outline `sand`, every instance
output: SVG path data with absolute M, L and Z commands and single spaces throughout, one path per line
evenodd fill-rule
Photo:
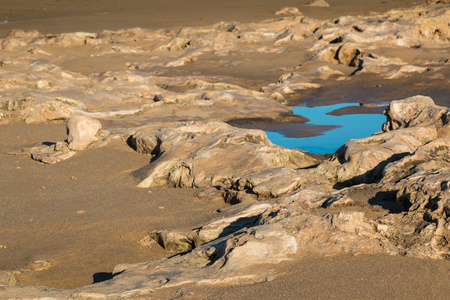
M 1 195 L 0 244 L 5 246 L 0 252 L 0 270 L 16 270 L 33 260 L 44 259 L 52 263 L 54 267 L 40 272 L 24 273 L 18 277 L 19 285 L 38 285 L 60 288 L 73 288 L 106 278 L 116 264 L 152 260 L 173 255 L 154 244 L 147 245 L 140 242 L 152 229 L 190 229 L 200 226 L 214 217 L 214 212 L 225 204 L 221 202 L 204 202 L 193 197 L 195 191 L 187 189 L 139 189 L 134 187 L 137 183 L 131 172 L 147 164 L 151 157 L 136 153 L 123 142 L 115 141 L 101 148 L 87 150 L 70 160 L 54 165 L 42 165 L 26 157 L 6 155 L 7 152 L 30 146 L 60 141 L 65 138 L 65 124 L 30 125 L 14 124 L 0 126 L 0 185 Z M 54 0 L 33 1 L 27 0 L 4 0 L 0 5 L 0 23 L 0 35 L 6 35 L 11 29 L 38 30 L 43 33 L 55 33 L 79 31 L 96 32 L 106 29 L 113 30 L 132 27 L 159 28 L 208 25 L 220 21 L 258 21 L 273 17 L 273 12 L 285 6 L 297 6 L 306 15 L 321 19 L 329 19 L 344 15 L 355 15 L 401 7 L 407 7 L 422 1 L 335 0 L 331 9 L 303 6 L 308 1 L 235 1 L 175 0 L 171 1 L 119 0 L 84 1 Z M 304 256 L 304 258 L 267 267 L 274 268 L 274 274 L 284 274 L 272 281 L 248 286 L 226 287 L 190 286 L 158 292 L 154 297 L 169 298 L 177 296 L 188 298 L 243 299 L 330 298 L 426 298 L 445 299 L 450 291 L 446 279 L 450 270 L 450 264 L 446 262 L 389 256 L 385 255 L 329 258 Z M 257 87 L 278 77 L 282 71 L 264 72 L 268 61 L 278 66 L 279 62 L 258 59 L 266 63 L 241 66 L 241 78 L 251 80 L 249 84 Z M 83 72 L 100 71 L 112 66 L 107 63 L 96 65 L 74 61 L 66 68 Z M 436 102 L 443 105 L 445 90 L 426 87 L 435 91 Z M 391 99 L 397 90 L 394 86 L 381 96 Z M 216 72 L 206 67 L 195 70 L 186 68 L 188 72 Z M 329 95 L 333 94 L 333 87 L 329 87 Z M 308 95 L 313 99 L 315 91 Z
M 277 277 L 271 281 L 249 285 L 238 285 L 227 287 L 188 286 L 158 291 L 153 294 L 154 298 L 167 299 L 183 296 L 183 299 L 421 299 L 425 298 L 446 299 L 450 290 L 446 277 L 450 269 L 450 263 L 446 261 L 426 260 L 404 257 L 381 255 L 371 255 L 327 257 L 321 257 L 305 254 L 305 258 L 296 261 L 282 262 L 276 266 Z
M 119 0 L 101 0 L 97 1 L 81 0 L 76 1 L 64 0 L 45 0 L 37 2 L 26 0 L 4 0 L 0 6 L 0 22 L 7 20 L 8 23 L 0 25 L 0 35 L 4 35 L 12 29 L 20 29 L 27 30 L 36 29 L 44 33 L 56 33 L 80 31 L 97 32 L 106 29 L 113 30 L 136 27 L 149 28 L 165 28 L 175 26 L 197 26 L 208 25 L 220 21 L 237 21 L 242 22 L 259 21 L 273 17 L 273 13 L 283 7 L 290 6 L 298 6 L 304 14 L 315 18 L 328 19 L 343 15 L 358 15 L 365 14 L 370 11 L 383 11 L 393 8 L 406 7 L 416 3 L 422 3 L 426 1 L 401 0 L 395 1 L 365 0 L 363 4 L 353 0 L 342 0 L 332 1 L 333 8 L 326 8 L 303 6 L 310 0 L 284 0 L 280 1 L 260 0 L 237 1 L 239 0 L 217 1 L 193 0 L 189 1 L 179 0 L 156 1 L 138 0 L 129 1 Z
M 55 266 L 48 270 L 35 273 L 26 273 L 18 278 L 21 285 L 40 285 L 64 288 L 71 288 L 92 283 L 94 274 L 111 272 L 114 266 L 123 262 L 136 262 L 162 258 L 172 255 L 155 244 L 150 248 L 138 243 L 150 230 L 196 228 L 211 218 L 215 210 L 223 206 L 223 203 L 205 203 L 193 198 L 193 190 L 189 189 L 178 190 L 172 189 L 139 189 L 134 187 L 137 183 L 130 173 L 148 163 L 149 157 L 135 152 L 123 142 L 113 142 L 102 148 L 88 150 L 72 160 L 53 165 L 43 165 L 29 159 L 29 157 L 5 155 L 5 152 L 15 147 L 29 146 L 35 144 L 56 142 L 65 138 L 65 125 L 9 125 L 2 127 L 0 138 L 2 143 L 0 160 L 2 175 L 1 244 L 6 246 L 0 257 L 0 268 L 4 270 L 15 270 L 34 260 L 43 259 L 51 261 Z

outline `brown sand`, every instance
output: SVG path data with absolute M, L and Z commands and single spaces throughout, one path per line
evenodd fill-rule
M 447 278 L 450 270 L 450 262 L 427 259 L 416 259 L 408 257 L 381 255 L 371 255 L 327 257 L 318 257 L 313 255 L 299 260 L 281 262 L 276 267 L 277 277 L 270 281 L 248 285 L 237 285 L 229 287 L 211 286 L 187 286 L 162 290 L 154 292 L 151 298 L 162 299 L 171 299 L 177 297 L 184 299 L 322 299 L 448 299 L 450 288 Z
M 67 161 L 54 165 L 42 165 L 23 156 L 8 156 L 6 152 L 37 144 L 56 142 L 65 139 L 65 129 L 63 124 L 46 125 L 2 125 L 0 132 L 0 185 L 1 195 L 0 244 L 7 247 L 0 250 L 0 270 L 19 269 L 29 262 L 38 259 L 47 259 L 55 265 L 49 270 L 24 274 L 18 278 L 21 285 L 39 285 L 66 288 L 92 283 L 94 274 L 111 272 L 114 265 L 155 259 L 171 255 L 153 243 L 149 249 L 138 241 L 152 229 L 191 229 L 205 223 L 223 203 L 206 203 L 193 198 L 193 190 L 173 189 L 137 189 L 130 172 L 148 163 L 149 157 L 135 153 L 122 142 L 116 141 L 103 148 L 88 150 Z M 326 19 L 349 14 L 364 14 L 371 10 L 379 11 L 412 5 L 415 1 L 346 0 L 328 1 L 334 5 L 329 8 L 316 8 L 304 6 L 307 1 L 235 1 L 175 0 L 171 1 L 119 0 L 84 1 L 54 0 L 31 1 L 27 0 L 4 0 L 0 5 L 0 22 L 8 19 L 8 23 L 0 24 L 0 36 L 12 29 L 36 29 L 44 33 L 83 31 L 97 32 L 102 30 L 134 27 L 155 28 L 189 25 L 205 25 L 224 20 L 255 21 L 273 17 L 273 12 L 284 6 L 295 6 L 308 16 Z M 445 298 L 450 289 L 446 281 L 450 266 L 445 262 L 378 255 L 372 256 L 325 258 L 314 257 L 277 266 L 275 274 L 283 270 L 286 274 L 271 282 L 248 286 L 228 287 L 191 287 L 162 291 L 154 296 L 165 298 L 183 295 L 187 298 L 212 298 L 213 293 L 217 299 L 330 298 Z M 268 80 L 261 72 L 264 67 L 254 69 L 242 68 L 254 80 Z
M 92 283 L 94 273 L 110 272 L 117 263 L 146 261 L 171 255 L 155 244 L 150 249 L 138 243 L 150 230 L 194 228 L 209 220 L 216 209 L 223 206 L 223 203 L 205 203 L 193 198 L 193 190 L 155 189 L 151 190 L 135 188 L 136 183 L 130 173 L 148 163 L 150 157 L 136 153 L 123 142 L 115 141 L 102 148 L 84 151 L 68 161 L 53 165 L 45 165 L 32 161 L 29 157 L 5 155 L 6 151 L 35 144 L 56 142 L 65 138 L 65 125 L 6 125 L 0 130 L 2 178 L 1 182 L 2 198 L 0 242 L 5 246 L 0 257 L 0 269 L 7 270 L 21 269 L 28 262 L 39 259 L 49 260 L 55 266 L 46 271 L 25 274 L 19 277 L 20 285 L 41 285 L 68 288 Z
M 0 22 L 7 20 L 8 23 L 0 25 L 0 36 L 8 33 L 10 29 L 38 30 L 44 33 L 56 33 L 80 31 L 95 32 L 106 29 L 113 30 L 136 27 L 149 28 L 163 28 L 175 26 L 195 26 L 208 25 L 221 21 L 237 21 L 241 22 L 258 21 L 273 17 L 273 12 L 283 7 L 290 6 L 298 7 L 304 14 L 315 18 L 328 19 L 344 15 L 358 15 L 365 14 L 370 11 L 383 11 L 393 8 L 405 7 L 426 1 L 399 0 L 395 1 L 367 0 L 363 1 L 345 0 L 330 1 L 332 7 L 326 8 L 303 6 L 311 0 L 283 0 L 279 1 L 263 0 L 250 0 L 242 1 L 238 0 L 220 1 L 190 0 L 168 0 L 164 1 L 146 0 L 100 0 L 96 1 L 86 0 L 43 0 L 39 1 L 25 0 L 3 0 L 0 6 Z

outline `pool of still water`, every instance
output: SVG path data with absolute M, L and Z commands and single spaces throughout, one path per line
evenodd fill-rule
M 359 103 L 342 103 L 334 105 L 313 107 L 299 106 L 292 108 L 293 112 L 311 120 L 307 123 L 313 125 L 336 125 L 341 127 L 327 131 L 320 135 L 312 137 L 298 138 L 287 137 L 277 132 L 266 131 L 268 138 L 275 144 L 288 148 L 294 149 L 296 148 L 316 154 L 322 154 L 333 153 L 346 142 L 351 139 L 357 139 L 367 137 L 376 132 L 381 131 L 381 125 L 387 118 L 381 114 L 351 114 L 338 116 L 327 114 L 328 113 L 341 108 L 352 106 L 359 106 Z

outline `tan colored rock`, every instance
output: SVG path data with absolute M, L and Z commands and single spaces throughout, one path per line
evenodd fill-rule
M 228 217 L 223 217 L 207 224 L 199 229 L 189 232 L 167 231 L 167 230 L 152 232 L 151 234 L 152 238 L 156 241 L 165 249 L 169 251 L 180 252 L 186 252 L 218 238 L 224 236 L 231 234 L 240 230 L 243 228 L 253 226 L 264 212 L 271 208 L 271 205 L 263 203 L 253 205 L 234 214 Z
M 317 7 L 327 7 L 331 6 L 325 1 L 323 0 L 315 0 L 311 1 L 305 4 L 308 6 Z
M 360 50 L 347 44 L 343 44 L 342 46 L 337 49 L 335 56 L 339 64 L 346 66 L 359 67 L 361 63 L 360 62 L 360 58 L 364 56 L 366 54 Z
M 74 150 L 83 150 L 87 148 L 91 143 L 98 140 L 98 134 L 102 127 L 101 123 L 96 119 L 86 116 L 77 115 L 73 117 L 69 120 L 67 124 L 68 142 L 69 149 Z
M 364 63 L 360 58 L 366 57 L 371 55 L 357 48 L 351 43 L 346 43 L 336 47 L 330 47 L 325 49 L 319 53 L 318 58 L 332 63 L 344 65 L 344 66 L 359 67 Z
M 240 176 L 269 167 L 279 167 L 284 166 L 289 167 L 302 168 L 318 164 L 318 160 L 301 151 L 286 149 L 272 144 L 263 131 L 238 129 L 221 122 L 194 122 L 184 124 L 173 129 L 160 129 L 156 131 L 143 129 L 133 134 L 127 141 L 140 151 L 160 156 L 154 161 L 134 174 L 143 180 L 138 186 L 143 187 L 207 187 L 221 184 L 227 179 Z
M 387 109 L 386 108 L 385 115 L 387 116 L 387 120 L 382 127 L 383 131 L 387 131 L 414 126 L 420 126 L 422 127 L 432 125 L 439 127 L 443 127 L 444 122 L 448 122 L 444 117 L 448 112 L 448 108 L 435 105 L 433 100 L 429 97 L 423 96 L 415 96 L 402 100 L 392 101 Z
M 337 182 L 348 184 L 367 183 L 376 181 L 380 178 L 384 168 L 388 163 L 399 159 L 414 152 L 418 147 L 435 138 L 439 135 L 434 127 L 413 127 L 394 131 L 376 134 L 366 138 L 355 140 L 351 140 L 339 149 L 330 160 L 323 163 L 319 166 L 316 172 L 321 173 L 331 172 L 326 175 Z
M 247 174 L 241 177 L 233 178 L 223 183 L 223 188 L 232 189 L 243 191 L 251 192 L 259 197 L 266 198 L 270 197 L 275 198 L 294 190 L 300 186 L 301 178 L 303 174 L 297 170 L 291 168 L 281 167 L 268 169 Z
M 37 161 L 48 164 L 54 164 L 70 158 L 76 154 L 76 152 L 74 151 L 70 151 L 67 146 L 67 145 L 64 144 L 64 148 L 59 148 L 59 150 L 56 150 L 56 148 L 51 146 L 47 146 L 31 149 L 31 158 Z
M 44 260 L 34 260 L 36 261 L 29 262 L 24 268 L 20 269 L 20 272 L 24 272 L 41 271 L 46 270 L 52 267 L 53 265 L 50 261 Z
M 0 287 L 3 286 L 13 286 L 17 284 L 17 280 L 16 279 L 13 271 L 0 271 Z
M 276 15 L 297 15 L 301 14 L 297 7 L 285 7 L 279 10 L 274 13 Z
M 420 172 L 425 174 L 429 172 L 433 172 L 438 169 L 443 169 L 447 168 L 450 161 L 448 150 L 450 146 L 450 138 L 448 137 L 435 139 L 417 148 L 417 149 L 412 155 L 404 157 L 404 158 L 394 163 L 389 164 L 385 169 L 383 173 L 382 183 L 394 183 L 399 182 L 397 185 L 399 188 L 403 188 L 402 184 L 399 181 L 410 176 L 413 172 Z M 417 179 L 422 180 L 419 176 Z M 437 181 L 433 181 L 434 184 Z

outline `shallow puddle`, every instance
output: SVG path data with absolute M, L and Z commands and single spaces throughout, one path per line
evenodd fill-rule
M 307 124 L 313 126 L 320 125 L 337 126 L 341 127 L 326 131 L 319 135 L 311 137 L 296 138 L 286 136 L 278 132 L 266 131 L 268 138 L 275 144 L 292 149 L 296 148 L 316 154 L 320 154 L 333 153 L 346 142 L 351 139 L 357 139 L 369 136 L 376 132 L 381 131 L 381 125 L 387 118 L 381 114 L 356 114 L 336 115 L 328 114 L 334 111 L 342 108 L 361 105 L 358 103 L 342 103 L 333 105 L 312 107 L 301 106 L 293 107 L 293 112 L 311 120 Z

